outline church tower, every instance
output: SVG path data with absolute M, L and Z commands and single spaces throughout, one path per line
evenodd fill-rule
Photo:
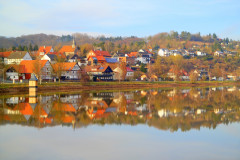
M 74 38 L 73 39 L 72 48 L 75 48 L 76 46 L 76 44 Z

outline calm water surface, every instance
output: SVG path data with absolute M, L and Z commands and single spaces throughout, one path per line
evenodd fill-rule
M 191 159 L 213 159 L 240 160 L 240 91 L 238 87 L 219 87 L 217 88 L 202 88 L 180 89 L 172 88 L 168 89 L 142 90 L 127 92 L 84 92 L 76 94 L 47 94 L 36 97 L 22 96 L 2 96 L 0 100 L 0 159 L 101 159 Z

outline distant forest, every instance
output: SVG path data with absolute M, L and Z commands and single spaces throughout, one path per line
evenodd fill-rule
M 194 47 L 196 50 L 200 50 L 209 53 L 213 52 L 217 50 L 226 50 L 224 49 L 239 51 L 238 47 L 240 43 L 239 41 L 235 41 L 228 38 L 220 39 L 215 33 L 206 35 L 201 35 L 200 33 L 192 34 L 189 32 L 183 31 L 179 33 L 175 31 L 171 31 L 169 34 L 165 32 L 156 34 L 152 36 L 141 38 L 135 36 L 127 37 L 109 37 L 101 36 L 95 37 L 85 34 L 77 33 L 70 35 L 64 35 L 60 36 L 43 34 L 25 35 L 20 37 L 12 38 L 0 37 L 0 51 L 11 50 L 19 50 L 19 48 L 25 50 L 36 50 L 40 46 L 53 46 L 55 51 L 58 51 L 62 45 L 71 45 L 73 38 L 79 48 L 80 54 L 85 54 L 89 49 L 99 47 L 110 52 L 111 53 L 119 51 L 120 52 L 127 52 L 136 51 L 139 49 L 146 49 L 150 47 L 154 50 L 158 50 L 159 48 L 178 49 L 190 49 Z

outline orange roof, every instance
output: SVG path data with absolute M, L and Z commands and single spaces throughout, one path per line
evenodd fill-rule
M 12 52 L 13 51 L 9 51 L 5 52 L 0 52 L 0 57 L 7 58 Z
M 135 111 L 130 111 L 129 110 L 128 115 L 137 116 L 137 112 Z
M 40 123 L 46 123 L 51 124 L 52 123 L 52 119 L 50 118 L 40 118 Z
M 61 53 L 68 52 L 74 52 L 75 50 L 76 49 L 71 47 L 73 46 L 63 46 L 60 50 L 59 52 Z
M 23 65 L 18 65 L 14 64 L 10 66 L 9 65 L 8 69 L 13 68 L 17 71 L 16 72 L 20 73 L 24 73 L 25 69 L 25 66 Z
M 58 69 L 59 69 L 63 71 L 71 71 L 77 63 L 75 62 L 62 62 L 58 63 L 52 64 L 53 69 L 56 71 L 58 71 Z
M 33 110 L 29 103 L 20 103 L 15 107 L 18 108 L 23 115 L 32 115 L 33 114 Z
M 24 68 L 24 70 L 21 70 L 20 73 L 27 73 L 40 72 L 36 70 L 40 70 L 43 66 L 44 67 L 46 63 L 48 60 L 24 60 L 22 61 L 21 61 L 20 65 L 26 66 Z M 40 67 L 37 66 L 39 65 Z
M 138 53 L 139 52 L 132 52 L 127 55 L 130 57 L 137 57 Z
M 52 48 L 52 46 L 40 46 L 38 52 L 43 52 L 47 54 L 48 53 L 49 53 Z
M 58 111 L 69 112 L 75 112 L 76 110 L 72 104 L 70 103 L 55 103 L 53 107 L 54 109 Z
M 73 120 L 74 122 L 75 118 L 72 116 L 67 115 L 63 117 L 62 122 L 67 123 L 72 123 Z

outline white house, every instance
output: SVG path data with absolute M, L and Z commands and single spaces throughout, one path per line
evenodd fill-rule
M 125 79 L 129 80 L 133 79 L 134 76 L 134 72 L 131 68 L 127 67 L 126 68 L 127 71 Z
M 167 49 L 161 48 L 163 49 L 159 49 L 158 54 L 160 56 L 165 56 L 166 57 L 171 55 L 169 54 L 171 54 L 169 50 Z
M 43 60 L 47 60 L 51 63 L 56 63 L 57 59 L 57 56 L 53 54 L 46 54 L 40 59 Z
M 148 64 L 150 61 L 150 55 L 148 54 L 142 54 L 138 55 L 138 57 L 136 59 L 136 61 L 139 61 L 144 64 Z
M 199 51 L 196 52 L 197 56 L 206 56 L 207 54 L 203 52 Z
M 20 61 L 27 60 L 32 60 L 32 58 L 28 52 L 24 51 L 23 52 L 17 51 L 18 52 L 13 52 L 9 55 L 7 60 L 7 64 L 19 64 L 22 62 Z
M 214 51 L 214 56 L 223 56 L 224 54 L 224 53 L 220 51 L 216 51 L 215 53 Z

